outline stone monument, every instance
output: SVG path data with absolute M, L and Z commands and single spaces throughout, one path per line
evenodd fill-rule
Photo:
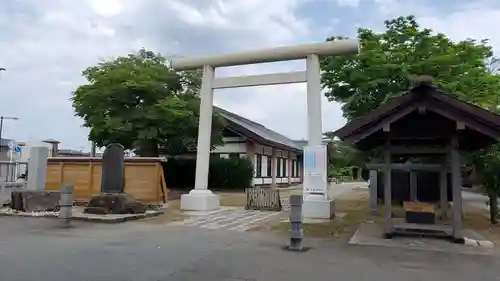
M 111 144 L 106 147 L 104 154 L 103 152 L 102 161 L 102 167 L 101 190 L 102 193 L 124 193 L 124 147 L 120 144 Z
M 146 206 L 132 197 L 124 193 L 125 187 L 125 164 L 124 147 L 120 144 L 113 143 L 107 146 L 102 158 L 101 183 L 101 194 L 93 197 L 84 211 L 85 213 L 96 214 L 127 214 L 146 213 Z

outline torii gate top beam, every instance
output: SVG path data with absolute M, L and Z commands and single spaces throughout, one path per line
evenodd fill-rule
M 330 42 L 282 47 L 223 54 L 217 55 L 186 58 L 176 58 L 172 59 L 171 64 L 172 68 L 179 71 L 188 70 L 199 69 L 206 65 L 210 65 L 214 67 L 225 67 L 230 66 L 272 62 L 292 60 L 305 59 L 308 55 L 315 54 L 321 56 L 358 54 L 360 50 L 360 45 L 358 40 L 336 40 Z

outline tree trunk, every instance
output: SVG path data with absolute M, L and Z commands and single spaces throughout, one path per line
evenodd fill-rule
M 494 192 L 489 192 L 488 194 L 489 200 L 490 218 L 491 225 L 492 224 L 497 224 L 498 222 L 497 218 L 498 214 L 498 198 L 496 193 Z

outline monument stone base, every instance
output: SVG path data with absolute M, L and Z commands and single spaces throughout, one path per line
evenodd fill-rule
M 26 212 L 56 211 L 59 207 L 59 201 L 61 196 L 59 191 L 55 191 L 43 190 L 40 191 L 36 190 L 26 190 L 16 190 L 12 191 L 11 196 L 11 208 L 17 211 Z
M 334 200 L 328 199 L 323 198 L 325 197 L 317 197 L 309 195 L 304 199 L 302 207 L 302 214 L 304 218 L 315 219 L 331 219 L 335 217 Z
M 180 205 L 181 210 L 192 211 L 209 211 L 216 210 L 220 208 L 220 203 L 219 196 L 213 193 L 209 190 L 199 190 L 193 189 L 187 194 L 183 194 L 181 197 L 181 207 Z
M 141 214 L 146 212 L 146 206 L 132 197 L 128 195 L 121 193 L 104 193 L 92 197 L 88 204 L 88 206 L 84 209 L 84 213 L 93 214 L 103 215 L 110 214 Z

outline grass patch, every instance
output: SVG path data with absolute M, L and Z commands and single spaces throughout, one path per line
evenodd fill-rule
M 336 213 L 344 216 L 323 222 L 313 223 L 303 223 L 303 227 L 304 235 L 308 237 L 321 237 L 342 238 L 346 238 L 353 234 L 361 222 L 368 221 L 376 221 L 381 220 L 382 216 L 374 216 L 370 215 L 368 207 L 368 194 L 366 189 L 359 189 L 344 195 L 336 199 L 335 202 Z M 278 234 L 289 234 L 290 225 L 289 222 L 273 222 L 259 226 L 250 231 L 267 231 Z
M 220 206 L 244 207 L 246 203 L 246 197 L 244 192 L 219 192 L 217 193 L 220 197 Z
M 165 212 L 164 214 L 142 220 L 143 222 L 157 224 L 164 224 L 177 221 L 181 221 L 188 217 L 180 211 L 180 199 L 177 200 L 170 200 L 168 203 L 168 207 Z
M 340 214 L 346 214 L 342 217 L 336 218 L 324 223 L 305 223 L 303 228 L 304 230 L 304 234 L 311 237 L 330 237 L 339 238 L 352 235 L 362 221 L 363 222 L 369 220 L 375 220 L 379 218 L 369 214 L 368 206 L 368 200 L 365 198 L 360 198 L 358 199 L 338 199 L 336 202 L 336 212 Z M 289 228 L 288 223 L 287 226 Z
M 301 195 L 303 191 L 302 189 L 295 189 L 291 190 L 281 190 L 279 191 L 280 195 L 280 198 L 286 198 L 292 195 Z

